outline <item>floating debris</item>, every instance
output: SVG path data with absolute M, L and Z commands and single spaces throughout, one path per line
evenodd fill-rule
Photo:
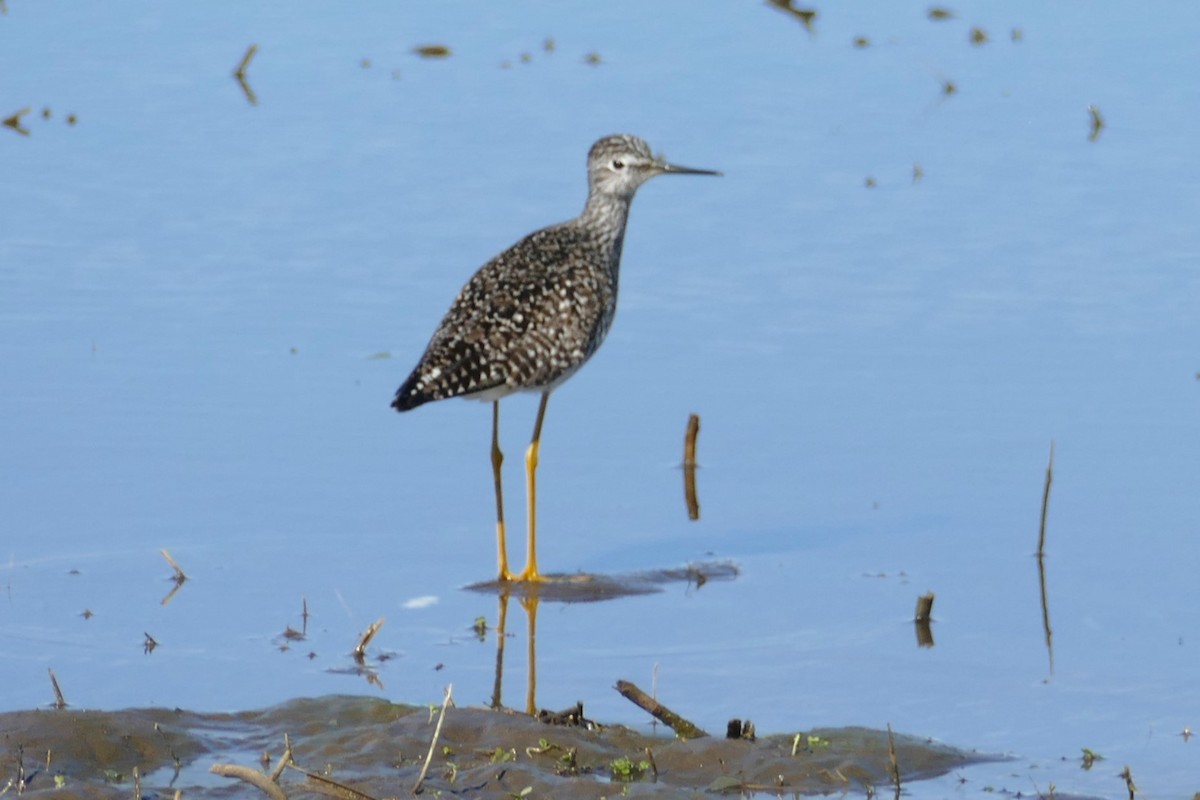
M 801 22 L 809 33 L 814 32 L 814 22 L 818 12 L 814 9 L 799 8 L 793 5 L 793 0 L 767 0 L 768 4 L 778 9 L 788 13 Z
M 853 46 L 856 48 L 862 49 L 866 48 L 870 46 L 870 42 L 867 36 L 857 36 L 853 41 Z
M 371 59 L 367 58 L 363 58 L 360 62 L 360 67 L 363 69 L 370 69 L 372 65 Z
M 953 11 L 944 7 L 934 6 L 929 9 L 927 13 L 929 19 L 936 21 L 940 21 L 952 19 L 955 15 Z
M 549 53 L 554 52 L 555 48 L 555 42 L 551 37 L 547 37 L 543 43 L 543 48 L 544 52 Z
M 591 51 L 585 55 L 583 59 L 584 63 L 595 66 L 596 65 L 600 65 L 602 62 L 601 56 L 595 51 Z
M 875 179 L 871 176 L 867 176 L 864 182 L 864 186 L 869 189 L 871 188 L 875 188 L 877 184 Z
M 254 57 L 257 51 L 258 47 L 256 43 L 252 43 L 248 47 L 243 57 L 235 69 L 233 75 L 251 105 L 257 105 L 257 99 L 247 80 L 246 72 L 251 61 Z
M 1089 105 L 1088 110 L 1091 120 L 1091 125 L 1089 137 L 1089 141 L 1096 141 L 1105 125 L 1105 122 L 1098 109 L 1095 105 Z
M 158 645 L 158 643 L 150 633 L 144 631 L 144 653 L 149 654 L 153 652 Z
M 21 125 L 21 117 L 29 112 L 31 109 L 27 107 L 17 111 L 8 117 L 2 120 L 3 125 L 10 128 L 20 134 L 25 136 L 29 136 L 29 131 Z
M 519 57 L 521 62 L 527 64 L 532 62 L 532 55 L 527 52 L 522 52 Z
M 912 182 L 914 185 L 920 182 L 924 175 L 923 169 L 919 163 L 914 162 L 912 173 Z
M 419 56 L 425 58 L 445 58 L 451 56 L 451 50 L 448 46 L 442 45 L 422 45 L 413 48 L 413 52 Z
M 947 96 L 955 94 L 958 90 L 957 85 L 952 81 L 948 79 L 944 79 L 942 87 L 942 93 Z
M 982 28 L 976 27 L 971 27 L 969 34 L 969 40 L 972 45 L 979 46 L 988 42 L 989 40 L 988 34 Z
M 77 122 L 77 116 L 73 113 L 67 115 L 66 119 L 67 125 L 74 126 Z
M 1016 42 L 1021 42 L 1023 39 L 1023 32 L 1019 27 L 1015 27 L 1011 30 L 1010 35 L 1011 41 Z

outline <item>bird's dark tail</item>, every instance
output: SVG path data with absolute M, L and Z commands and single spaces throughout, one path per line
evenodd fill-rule
M 418 380 L 416 370 L 398 389 L 390 406 L 399 412 L 411 410 L 427 402 L 430 398 L 422 392 L 414 388 Z

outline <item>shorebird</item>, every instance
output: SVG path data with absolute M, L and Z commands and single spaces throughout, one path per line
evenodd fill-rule
M 596 352 L 610 329 L 616 311 L 620 258 L 631 201 L 640 185 L 660 174 L 720 175 L 715 171 L 677 166 L 653 154 L 645 141 L 629 134 L 605 136 L 593 144 L 588 155 L 588 196 L 582 213 L 574 219 L 538 230 L 487 262 L 469 279 L 438 326 L 417 366 L 397 391 L 391 406 L 401 413 L 431 401 L 459 397 L 492 402 L 491 460 L 496 500 L 499 581 L 543 581 L 536 559 L 536 475 L 542 426 L 550 393 L 575 373 Z M 527 563 L 518 575 L 509 571 L 505 533 L 501 472 L 503 457 L 499 444 L 499 399 L 516 392 L 539 392 L 541 396 L 531 441 L 526 452 L 528 520 Z

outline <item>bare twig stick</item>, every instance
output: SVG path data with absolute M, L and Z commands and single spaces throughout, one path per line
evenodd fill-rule
M 437 744 L 447 708 L 451 704 L 452 688 L 452 683 L 446 687 L 444 701 L 438 719 L 426 758 L 415 783 L 411 791 L 414 795 L 420 793 Z
M 697 466 L 696 457 L 696 439 L 699 431 L 700 421 L 698 414 L 690 414 L 685 435 L 683 468 L 684 478 L 685 502 L 690 520 L 699 520 L 700 512 L 696 487 L 695 474 Z
M 226 777 L 239 779 L 257 788 L 266 794 L 272 800 L 287 800 L 287 796 L 279 785 L 271 780 L 270 776 L 263 772 L 246 766 L 231 764 L 213 764 L 210 768 L 210 772 Z
M 615 687 L 624 697 L 640 707 L 671 728 L 679 738 L 686 740 L 708 736 L 706 732 L 693 723 L 677 714 L 646 694 L 633 683 L 622 680 L 618 680 Z
M 890 768 L 891 775 L 895 789 L 895 800 L 900 800 L 901 794 L 901 780 L 895 748 L 894 735 L 889 721 L 887 725 Z
M 930 621 L 932 608 L 935 597 L 935 592 L 929 592 L 918 597 L 917 601 L 914 621 L 921 623 L 927 623 Z
M 368 644 L 385 622 L 385 618 L 381 617 L 367 628 L 360 637 L 359 641 L 355 648 L 353 653 L 355 660 L 361 663 L 365 660 L 365 651 Z
M 176 583 L 181 584 L 187 580 L 187 576 L 180 566 L 172 557 L 166 549 L 162 549 L 161 552 L 164 558 L 173 569 L 175 571 L 175 575 L 173 579 Z
M 280 777 L 284 769 L 292 763 L 293 757 L 293 753 L 289 735 L 285 732 L 285 750 L 269 777 L 272 782 L 277 784 Z
M 1054 443 L 1052 439 L 1045 480 L 1041 512 L 1037 555 L 1039 558 L 1043 557 L 1046 533 L 1047 514 L 1053 476 L 1054 452 Z
M 52 669 L 48 668 L 49 676 L 55 696 L 54 708 L 59 709 L 65 709 L 68 705 L 61 690 L 54 673 Z

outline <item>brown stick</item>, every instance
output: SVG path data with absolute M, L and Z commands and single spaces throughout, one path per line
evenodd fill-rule
M 1041 512 L 1038 546 L 1037 554 L 1039 558 L 1043 557 L 1046 534 L 1046 526 L 1048 509 L 1048 505 L 1053 477 L 1054 451 L 1054 443 L 1052 439 L 1045 481 Z
M 931 612 L 935 596 L 932 591 L 918 597 L 917 601 L 914 621 L 921 623 L 928 623 L 931 618 Z
M 698 415 L 693 413 L 689 415 L 685 438 L 684 458 L 683 462 L 684 466 L 696 466 L 696 441 L 700 426 L 700 419 Z
M 59 709 L 66 708 L 68 705 L 60 688 L 53 670 L 48 668 L 49 676 L 56 699 L 55 698 L 54 708 Z
M 370 625 L 367 630 L 363 632 L 353 654 L 356 661 L 362 663 L 365 658 L 365 651 L 368 644 L 385 622 L 385 618 L 381 617 L 375 622 Z
M 287 796 L 279 785 L 271 781 L 270 776 L 258 770 L 241 765 L 229 764 L 215 764 L 210 767 L 210 772 L 226 777 L 237 778 L 261 790 L 272 800 L 287 800 Z
M 181 584 L 187 580 L 187 576 L 177 562 L 172 557 L 166 549 L 162 549 L 160 552 L 168 563 L 173 569 L 175 573 L 174 579 L 176 583 Z
M 889 757 L 890 763 L 890 771 L 895 789 L 895 800 L 900 800 L 901 794 L 901 782 L 897 757 L 895 749 L 894 735 L 889 721 L 887 725 Z
M 677 714 L 646 694 L 633 683 L 622 680 L 618 680 L 615 687 L 623 696 L 671 728 L 679 738 L 687 740 L 709 736 L 706 732 L 693 723 Z

